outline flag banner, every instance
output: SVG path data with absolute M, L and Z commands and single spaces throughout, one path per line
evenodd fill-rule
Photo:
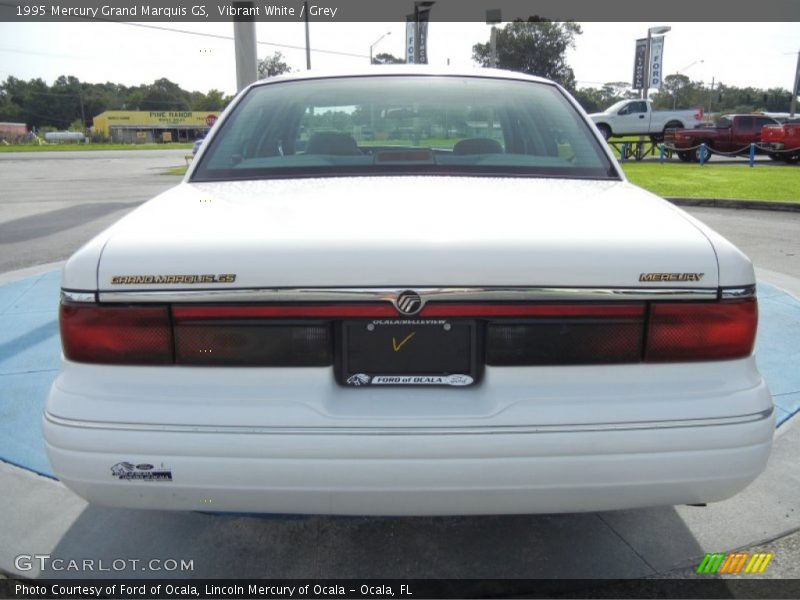
M 633 73 L 632 86 L 633 89 L 640 90 L 644 88 L 644 69 L 647 39 L 636 39 L 635 54 L 634 69 Z
M 415 13 L 417 17 L 417 38 L 418 36 L 416 62 L 420 64 L 428 64 L 427 47 L 427 38 L 428 26 L 430 19 L 431 8 L 435 2 L 433 1 L 417 1 L 415 4 Z
M 664 36 L 651 37 L 650 52 L 649 81 L 649 88 L 655 88 L 659 89 L 662 87 L 663 67 L 663 58 Z
M 412 64 L 416 63 L 415 49 L 416 31 L 416 22 L 413 14 L 406 16 L 406 61 L 408 64 Z

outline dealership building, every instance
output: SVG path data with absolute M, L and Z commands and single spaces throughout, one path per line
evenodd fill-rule
M 191 141 L 203 136 L 216 120 L 219 112 L 201 111 L 106 111 L 94 117 L 92 132 L 121 143 L 185 142 Z

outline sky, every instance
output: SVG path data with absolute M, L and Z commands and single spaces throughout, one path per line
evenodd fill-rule
M 10 75 L 23 79 L 41 78 L 50 83 L 60 75 L 73 75 L 84 81 L 137 85 L 165 77 L 187 89 L 205 92 L 215 88 L 232 95 L 236 88 L 233 40 L 207 36 L 232 37 L 233 27 L 231 23 L 200 23 L 164 22 L 141 27 L 134 24 L 104 23 L 0 23 L 0 80 Z M 792 86 L 800 41 L 800 23 L 590 23 L 581 23 L 583 30 L 567 57 L 580 87 L 596 87 L 611 81 L 631 81 L 636 38 L 645 37 L 648 28 L 659 24 L 673 27 L 666 35 L 664 51 L 664 74 L 680 72 L 698 82 L 766 88 Z M 368 65 L 370 45 L 388 32 L 374 47 L 374 54 L 385 52 L 403 56 L 405 23 L 311 23 L 312 69 Z M 429 63 L 439 65 L 472 66 L 471 45 L 489 40 L 489 26 L 482 23 L 431 23 L 429 27 Z M 259 59 L 281 50 L 293 70 L 305 70 L 305 35 L 302 23 L 258 23 L 257 31 Z M 206 34 L 201 36 L 155 29 L 150 26 Z

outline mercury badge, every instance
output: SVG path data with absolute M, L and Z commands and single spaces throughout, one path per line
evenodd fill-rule
M 419 294 L 411 290 L 407 290 L 402 292 L 401 292 L 395 301 L 395 307 L 402 315 L 410 316 L 419 313 L 423 306 L 423 301 Z
M 700 281 L 703 277 L 705 273 L 641 273 L 639 277 L 639 281 L 646 282 L 675 282 Z

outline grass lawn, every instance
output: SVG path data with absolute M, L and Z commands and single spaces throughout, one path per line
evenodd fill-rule
M 162 173 L 162 175 L 175 176 L 183 176 L 186 172 L 188 168 L 187 166 L 180 166 L 178 167 L 170 168 Z
M 93 151 L 118 150 L 163 150 L 192 149 L 193 143 L 149 144 L 104 144 L 96 143 L 94 144 L 64 144 L 28 145 L 24 144 L 16 145 L 0 145 L 0 153 L 23 152 L 48 152 Z
M 702 167 L 698 164 L 652 163 L 635 163 L 626 161 L 623 165 L 623 169 L 631 182 L 660 196 L 692 198 L 713 198 L 780 201 L 800 203 L 800 166 L 790 166 L 786 167 L 759 165 L 752 168 L 746 165 L 721 165 L 707 164 Z

